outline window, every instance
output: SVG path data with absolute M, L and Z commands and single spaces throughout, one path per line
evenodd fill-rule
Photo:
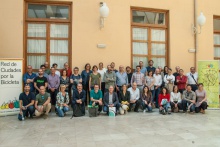
M 71 20 L 70 13 L 71 3 L 66 4 L 66 3 L 57 4 L 57 3 L 46 4 L 39 3 L 41 4 L 35 3 L 30 3 L 26 2 L 26 8 L 27 10 L 25 16 L 26 20 L 25 25 L 25 30 L 26 32 L 24 36 L 25 42 L 25 61 L 26 65 L 32 65 L 35 72 L 38 68 L 39 70 L 40 65 L 47 61 L 48 61 L 51 67 L 53 63 L 57 63 L 59 69 L 63 68 L 63 64 L 66 62 L 71 63 Z
M 213 36 L 214 44 L 214 59 L 219 61 L 219 85 L 220 83 L 220 17 L 216 16 L 214 16 L 213 26 L 214 30 Z M 220 96 L 220 88 L 219 90 L 219 98 Z
M 156 67 L 160 66 L 164 66 L 168 64 L 168 58 L 167 60 L 168 52 L 168 42 L 167 33 L 168 25 L 167 21 L 168 11 L 161 11 L 144 9 L 136 8 L 131 8 L 131 13 L 132 17 L 131 24 L 131 41 L 132 45 L 131 46 L 132 50 L 131 54 L 132 58 L 132 65 L 133 69 L 139 64 L 139 60 L 144 62 L 144 66 L 146 67 L 149 60 L 153 60 L 154 62 L 154 66 Z

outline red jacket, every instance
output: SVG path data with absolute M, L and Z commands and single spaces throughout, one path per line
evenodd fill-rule
M 183 75 L 181 78 L 181 76 L 177 76 L 176 79 L 176 81 L 178 89 L 185 89 L 187 80 L 187 76 Z M 178 80 L 179 80 L 179 81 L 178 82 Z
M 67 73 L 67 77 L 70 77 L 72 75 L 72 71 L 71 68 L 68 68 Z M 61 75 L 61 77 L 64 69 L 63 69 L 60 71 Z
M 162 95 L 164 94 L 159 94 L 159 104 L 161 107 L 161 103 L 162 99 L 167 99 L 168 102 L 170 102 L 170 94 Z

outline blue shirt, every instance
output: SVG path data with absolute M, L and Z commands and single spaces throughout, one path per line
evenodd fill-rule
M 146 75 L 147 70 L 148 72 L 147 68 L 143 67 L 142 68 L 140 71 L 142 73 L 145 75 Z
M 77 89 L 77 83 L 78 85 L 80 78 L 81 80 L 81 75 L 78 74 L 76 77 L 73 73 L 70 77 L 70 79 L 72 79 L 73 80 L 72 89 L 75 90 Z
M 37 77 L 35 73 L 32 73 L 31 75 L 27 73 L 26 72 L 23 76 L 23 80 L 24 84 L 27 84 L 27 79 L 35 79 L 33 78 Z M 35 88 L 34 87 L 34 82 L 30 82 L 32 83 L 29 83 L 30 87 L 30 92 L 34 92 Z
M 128 80 L 127 73 L 125 72 L 121 74 L 122 73 L 118 72 L 116 74 L 116 82 L 117 86 L 122 86 L 124 84 L 128 85 Z
M 151 71 L 153 71 L 154 74 L 156 69 L 157 68 L 153 67 L 147 66 L 149 67 L 146 67 L 148 72 Z
M 92 73 L 91 69 L 87 74 L 86 70 L 83 70 L 81 74 L 82 80 L 82 84 L 85 85 L 89 84 L 89 78 L 91 73 Z

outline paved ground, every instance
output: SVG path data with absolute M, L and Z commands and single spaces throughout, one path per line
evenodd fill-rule
M 132 112 L 123 116 L 117 116 L 114 118 L 110 118 L 104 114 L 95 118 L 91 118 L 87 115 L 83 117 L 70 119 L 71 113 L 69 112 L 66 117 L 62 118 L 57 117 L 55 113 L 51 113 L 48 119 L 39 118 L 29 119 L 21 122 L 14 116 L 0 117 L 0 147 L 36 147 L 79 147 L 83 146 L 88 147 L 136 147 L 152 147 L 156 146 L 161 147 L 161 146 L 174 147 L 194 147 L 199 146 L 215 147 L 220 146 L 220 110 L 208 110 L 205 115 L 199 114 L 194 115 L 181 113 L 163 116 L 158 114 L 158 110 L 152 113 L 136 113 Z

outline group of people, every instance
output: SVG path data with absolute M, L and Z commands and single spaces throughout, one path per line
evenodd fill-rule
M 98 106 L 98 114 L 102 111 L 109 113 L 109 107 L 116 107 L 117 113 L 124 114 L 130 111 L 139 112 L 140 108 L 145 112 L 151 112 L 155 108 L 159 108 L 159 112 L 163 114 L 169 114 L 172 112 L 179 112 L 180 109 L 185 113 L 188 109 L 191 113 L 200 112 L 204 114 L 207 107 L 207 96 L 202 83 L 198 83 L 198 75 L 195 71 L 194 67 L 190 67 L 190 72 L 185 75 L 183 70 L 177 65 L 176 70 L 173 74 L 172 69 L 166 66 L 162 69 L 159 65 L 157 68 L 153 66 L 154 62 L 150 60 L 147 67 L 144 67 L 144 64 L 141 60 L 134 71 L 128 65 L 125 69 L 122 65 L 119 66 L 119 70 L 115 69 L 115 63 L 113 62 L 105 69 L 101 61 L 97 67 L 96 65 L 92 66 L 88 63 L 85 65 L 85 69 L 79 75 L 79 68 L 74 66 L 73 71 L 69 68 L 68 62 L 64 64 L 64 68 L 60 72 L 57 68 L 58 66 L 55 62 L 50 69 L 47 61 L 41 66 L 37 74 L 33 73 L 31 64 L 27 66 L 27 73 L 25 73 L 23 77 L 24 85 L 24 92 L 19 95 L 20 107 L 19 120 L 22 120 L 29 115 L 31 119 L 34 115 L 38 116 L 43 115 L 46 119 L 51 110 L 51 106 L 55 106 L 55 112 L 61 117 L 65 116 L 65 114 L 69 109 L 69 105 L 74 109 L 79 105 L 83 116 L 85 113 L 85 106 L 89 105 Z

